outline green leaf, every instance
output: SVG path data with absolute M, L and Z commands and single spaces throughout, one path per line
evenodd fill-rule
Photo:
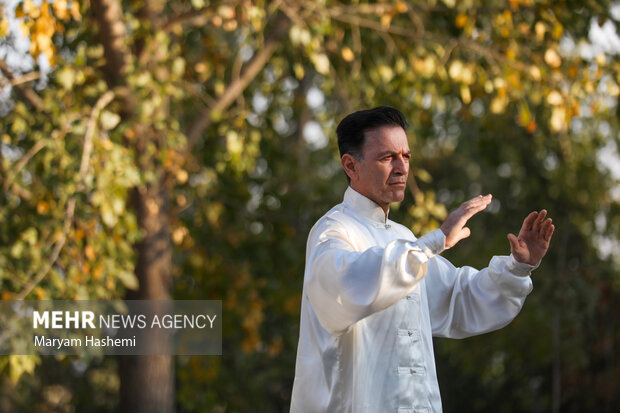
M 105 130 L 110 130 L 116 127 L 122 118 L 118 114 L 105 110 L 100 114 L 100 121 L 101 127 Z
M 36 356 L 20 355 L 15 355 L 13 356 L 9 356 L 10 379 L 14 386 L 16 385 L 23 374 L 27 373 L 29 374 L 33 374 L 38 360 L 40 359 Z
M 131 290 L 136 290 L 139 286 L 138 280 L 134 273 L 133 272 L 120 270 L 116 274 L 118 278 L 122 283 L 125 287 Z

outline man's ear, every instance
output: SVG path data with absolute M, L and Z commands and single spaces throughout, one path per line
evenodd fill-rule
M 350 154 L 344 154 L 341 159 L 341 164 L 345 172 L 353 182 L 357 179 L 359 171 L 358 168 L 358 161 L 355 157 Z

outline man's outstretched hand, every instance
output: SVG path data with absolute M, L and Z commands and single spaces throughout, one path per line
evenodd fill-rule
M 470 236 L 471 232 L 469 228 L 465 226 L 468 220 L 477 213 L 485 209 L 491 202 L 492 198 L 490 194 L 485 196 L 481 195 L 463 203 L 458 209 L 450 213 L 440 228 L 443 232 L 445 236 L 445 247 L 450 248 L 455 245 L 461 240 Z
M 545 219 L 547 213 L 546 209 L 541 211 L 530 213 L 525 219 L 519 233 L 518 237 L 513 234 L 508 234 L 508 239 L 510 243 L 511 253 L 518 262 L 525 263 L 535 266 L 539 263 L 548 250 L 549 244 L 555 228 L 551 219 Z

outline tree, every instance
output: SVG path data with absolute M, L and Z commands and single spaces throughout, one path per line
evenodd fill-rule
M 611 385 L 584 396 L 571 377 L 586 375 L 594 383 L 614 376 L 613 349 L 617 339 L 608 316 L 615 313 L 614 263 L 599 257 L 592 235 L 612 239 L 618 235 L 617 202 L 608 194 L 615 181 L 598 163 L 597 153 L 615 138 L 615 112 L 618 88 L 614 56 L 585 57 L 566 45 L 585 45 L 592 19 L 614 22 L 608 2 L 490 1 L 369 2 L 135 1 L 95 0 L 85 3 L 21 1 L 15 13 L 30 38 L 31 56 L 45 55 L 52 65 L 48 85 L 32 88 L 43 67 L 23 73 L 5 57 L 0 66 L 13 103 L 2 123 L 2 196 L 0 204 L 0 276 L 3 298 L 172 298 L 223 299 L 225 315 L 224 356 L 180 358 L 175 390 L 173 358 L 165 357 L 120 359 L 120 403 L 124 411 L 165 411 L 180 410 L 212 409 L 278 411 L 286 409 L 292 381 L 305 235 L 316 218 L 340 198 L 345 185 L 336 155 L 332 131 L 344 112 L 386 103 L 403 109 L 411 123 L 414 175 L 409 182 L 412 195 L 391 213 L 420 234 L 437 227 L 449 209 L 476 192 L 493 192 L 497 201 L 470 242 L 449 253 L 455 263 L 485 266 L 490 255 L 508 250 L 502 233 L 512 231 L 530 207 L 547 206 L 559 227 L 553 249 L 535 278 L 536 290 L 518 321 L 505 331 L 463 342 L 437 343 L 440 369 L 453 369 L 442 384 L 447 412 L 459 391 L 494 397 L 472 398 L 472 411 L 490 410 L 490 406 L 555 409 L 568 406 L 613 405 L 616 393 Z M 42 370 L 50 361 L 25 358 L 11 365 L 11 372 L 32 371 L 36 361 Z M 5 47 L 16 47 L 16 37 L 4 22 L 0 27 Z M 590 350 L 587 337 L 604 337 Z M 609 225 L 593 226 L 595 214 Z

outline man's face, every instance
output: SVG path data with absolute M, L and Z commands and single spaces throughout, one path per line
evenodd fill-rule
M 409 162 L 411 155 L 405 131 L 399 126 L 386 126 L 366 131 L 361 160 L 355 160 L 355 172 L 350 175 L 352 188 L 375 202 L 387 212 L 390 203 L 402 201 L 404 197 L 409 167 Z

